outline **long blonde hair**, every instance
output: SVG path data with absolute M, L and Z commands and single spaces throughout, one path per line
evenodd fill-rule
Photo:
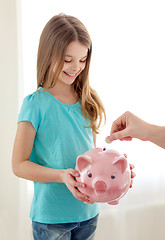
M 50 84 L 48 88 L 54 87 L 58 79 L 58 77 L 63 67 L 66 50 L 69 44 L 74 41 L 78 41 L 82 44 L 88 48 L 88 56 L 87 56 L 85 69 L 79 74 L 75 80 L 74 85 L 74 90 L 77 92 L 78 96 L 81 100 L 81 109 L 82 115 L 86 118 L 90 119 L 91 123 L 89 127 L 91 127 L 94 133 L 98 133 L 98 130 L 104 117 L 106 119 L 105 111 L 102 103 L 96 92 L 90 87 L 89 80 L 89 69 L 92 51 L 92 43 L 88 32 L 84 25 L 77 18 L 63 14 L 59 14 L 51 18 L 44 28 L 41 35 L 39 44 L 37 60 L 37 87 L 42 86 L 44 87 L 44 84 L 49 81 Z

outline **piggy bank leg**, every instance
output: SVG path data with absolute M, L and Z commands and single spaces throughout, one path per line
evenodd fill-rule
M 90 200 L 86 202 L 83 203 L 88 204 L 94 204 L 94 201 Z
M 119 200 L 115 200 L 115 201 L 108 202 L 108 204 L 112 205 L 116 205 L 119 204 Z

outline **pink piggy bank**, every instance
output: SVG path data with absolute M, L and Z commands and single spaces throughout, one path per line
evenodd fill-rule
M 79 191 L 89 196 L 90 202 L 87 203 L 102 202 L 108 202 L 108 204 L 115 205 L 119 203 L 119 199 L 123 197 L 129 189 L 131 182 L 131 173 L 127 158 L 125 154 L 123 155 L 118 152 L 114 150 L 106 149 L 97 148 L 89 150 L 82 155 L 78 156 L 75 169 L 80 172 L 80 177 L 76 177 L 76 180 L 85 184 L 85 188 L 79 188 Z

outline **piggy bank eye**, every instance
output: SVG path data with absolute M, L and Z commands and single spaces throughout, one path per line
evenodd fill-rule
M 114 180 L 115 179 L 117 174 L 115 172 L 111 174 L 111 179 Z
M 88 173 L 88 177 L 91 178 L 92 177 L 92 173 Z
M 103 148 L 103 151 L 107 150 L 105 149 L 107 148 Z

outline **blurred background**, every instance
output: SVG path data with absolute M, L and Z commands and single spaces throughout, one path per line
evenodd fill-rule
M 134 180 L 133 188 L 120 200 L 120 204 L 116 206 L 101 204 L 101 209 L 99 223 L 96 235 L 96 240 L 106 239 L 121 240 L 165 240 L 165 234 L 165 150 L 151 143 L 134 140 L 130 142 L 123 142 L 117 141 L 108 146 L 105 142 L 105 137 L 109 134 L 112 122 L 124 112 L 128 110 L 132 112 L 148 122 L 159 125 L 165 125 L 165 47 L 165 2 L 161 0 L 141 0 L 137 1 L 129 0 L 119 0 L 115 1 L 107 0 L 83 1 L 69 0 L 0 0 L 0 84 L 1 88 L 0 97 L 0 151 L 1 163 L 0 186 L 0 239 L 7 240 L 32 240 L 31 222 L 29 218 L 29 212 L 33 191 L 33 186 L 31 182 L 16 178 L 13 174 L 11 168 L 11 158 L 14 139 L 16 131 L 18 113 L 24 97 L 36 90 L 36 63 L 38 43 L 41 32 L 48 20 L 53 16 L 60 13 L 65 13 L 79 18 L 87 28 L 91 36 L 93 44 L 93 53 L 90 74 L 91 85 L 99 94 L 105 106 L 107 115 L 107 123 L 101 130 L 97 140 L 97 146 L 113 148 L 123 153 L 127 153 L 129 162 L 135 165 L 136 178 Z

